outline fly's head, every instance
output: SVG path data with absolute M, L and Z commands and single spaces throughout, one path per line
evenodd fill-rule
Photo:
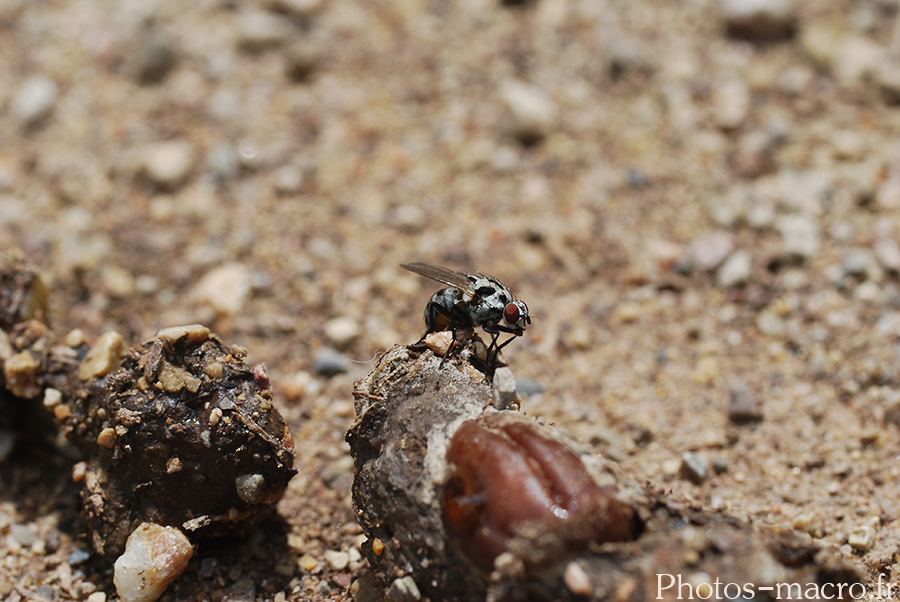
M 503 312 L 503 321 L 510 331 L 518 336 L 522 336 L 526 327 L 531 324 L 531 320 L 527 306 L 522 300 L 514 300 L 505 306 Z

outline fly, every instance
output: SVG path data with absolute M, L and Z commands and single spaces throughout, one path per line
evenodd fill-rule
M 481 326 L 493 338 L 487 354 L 489 359 L 493 349 L 495 360 L 500 350 L 515 338 L 522 335 L 531 321 L 526 304 L 514 296 L 507 287 L 494 277 L 478 272 L 465 272 L 419 262 L 400 265 L 405 269 L 447 285 L 432 296 L 425 309 L 426 334 L 446 330 L 452 331 L 455 339 L 457 331 Z M 498 345 L 501 333 L 513 334 L 510 338 Z

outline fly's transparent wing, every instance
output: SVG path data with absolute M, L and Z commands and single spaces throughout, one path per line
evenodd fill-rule
M 402 268 L 447 285 L 467 291 L 470 287 L 469 274 L 463 272 L 440 266 L 419 262 L 405 264 L 401 264 Z

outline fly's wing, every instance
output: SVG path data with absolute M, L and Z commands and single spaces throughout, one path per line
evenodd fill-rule
M 419 262 L 405 264 L 401 264 L 402 268 L 447 285 L 455 287 L 464 290 L 468 290 L 471 286 L 469 279 L 469 274 L 459 271 L 440 266 Z

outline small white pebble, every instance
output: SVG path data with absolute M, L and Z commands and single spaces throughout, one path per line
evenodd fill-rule
M 350 559 L 348 552 L 328 550 L 324 554 L 325 559 L 334 570 L 344 570 L 348 566 Z
M 105 592 L 99 591 L 100 592 L 95 592 L 91 594 L 87 597 L 86 602 L 106 602 L 107 597 Z
M 195 160 L 195 151 L 191 143 L 183 140 L 173 140 L 157 143 L 149 146 L 145 151 L 143 159 L 142 171 L 153 183 L 162 188 L 168 188 L 173 187 L 185 180 L 193 167 Z
M 142 523 L 127 539 L 125 552 L 115 561 L 114 574 L 114 583 L 120 598 L 125 602 L 152 602 L 159 598 L 165 590 L 186 568 L 193 553 L 192 547 L 186 536 L 180 530 L 173 527 L 166 527 L 152 523 Z
M 564 582 L 567 588 L 574 594 L 578 596 L 589 596 L 592 590 L 592 584 L 589 576 L 581 565 L 574 561 L 568 563 L 564 571 Z
M 26 126 L 37 124 L 49 115 L 59 95 L 58 87 L 54 81 L 43 75 L 36 75 L 24 81 L 17 91 L 11 102 L 11 112 L 14 117 Z
M 354 319 L 350 317 L 342 316 L 327 321 L 323 327 L 325 335 L 331 345 L 338 350 L 345 351 L 358 339 L 360 332 L 360 327 L 358 322 Z
M 48 407 L 52 407 L 58 405 L 62 400 L 62 394 L 59 390 L 52 388 L 47 388 L 44 392 L 43 406 Z

